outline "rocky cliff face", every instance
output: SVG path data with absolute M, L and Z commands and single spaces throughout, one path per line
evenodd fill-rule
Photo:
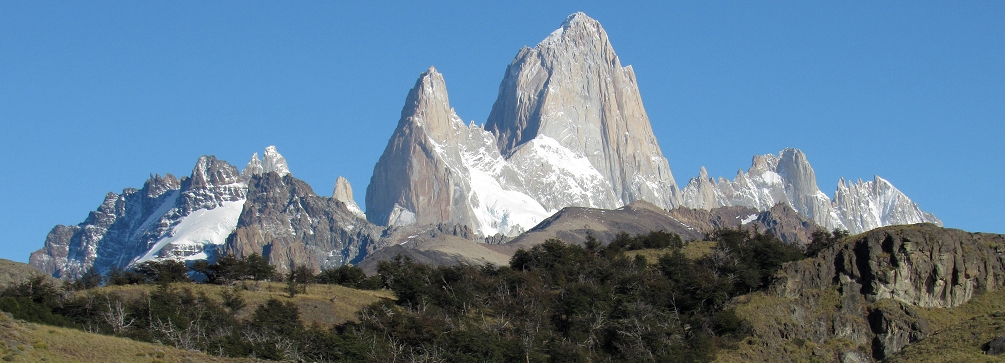
M 755 156 L 750 167 L 746 173 L 739 171 L 733 181 L 722 178 L 715 180 L 709 177 L 705 169 L 701 169 L 699 177 L 691 180 L 682 192 L 683 205 L 693 208 L 708 209 L 725 206 L 746 206 L 766 210 L 782 202 L 789 204 L 799 214 L 828 229 L 840 228 L 859 233 L 878 227 L 901 224 L 930 223 L 941 225 L 941 221 L 930 213 L 924 212 L 912 201 L 888 182 L 877 176 L 876 181 L 846 185 L 844 180 L 840 181 L 833 201 L 817 187 L 815 174 L 804 153 L 797 149 L 784 149 L 776 156 L 771 154 Z
M 207 245 L 221 244 L 232 229 L 244 200 L 246 188 L 236 168 L 212 156 L 204 156 L 199 159 L 190 176 L 179 181 L 173 175 L 151 176 L 142 189 L 126 188 L 121 194 L 109 193 L 102 204 L 81 224 L 74 226 L 56 226 L 48 235 L 44 247 L 31 255 L 30 264 L 56 277 L 67 279 L 76 278 L 91 268 L 102 274 L 113 268 L 123 268 L 133 263 L 159 258 L 190 259 L 206 258 L 203 250 Z
M 332 198 L 316 195 L 306 183 L 288 174 L 281 177 L 275 171 L 253 176 L 249 179 L 247 198 L 235 229 L 222 248 L 222 252 L 240 257 L 256 253 L 266 257 L 281 273 L 287 273 L 295 266 L 305 265 L 317 272 L 324 268 L 335 267 L 348 263 L 357 263 L 369 253 L 381 246 L 378 242 L 382 230 L 368 222 L 354 211 L 348 203 Z M 347 181 L 344 187 L 349 188 Z
M 339 176 L 336 180 L 335 186 L 333 192 L 332 198 L 339 202 L 344 203 L 348 209 L 359 217 L 366 219 L 365 215 L 354 200 L 352 188 L 347 179 L 341 176 Z
M 798 361 L 810 358 L 801 354 L 814 355 L 827 360 L 839 360 L 865 351 L 864 360 L 882 359 L 933 333 L 921 312 L 925 308 L 948 308 L 960 306 L 982 292 L 1000 289 L 1005 283 L 1005 236 L 946 229 L 930 224 L 884 227 L 851 237 L 811 258 L 786 265 L 777 275 L 768 295 L 747 297 L 739 302 L 738 311 L 761 324 L 755 324 L 756 344 L 751 343 L 751 360 L 770 360 L 782 357 L 781 361 Z M 797 338 L 804 342 L 814 342 L 813 349 L 789 347 Z
M 854 184 L 841 179 L 838 184 L 833 201 L 833 205 L 837 212 L 842 223 L 847 229 L 855 231 L 865 231 L 888 225 L 923 223 L 931 223 L 942 225 L 941 221 L 932 214 L 921 210 L 918 205 L 901 192 L 885 179 L 875 176 L 873 181 L 864 182 L 860 180 Z
M 645 200 L 664 208 L 673 208 L 679 204 L 678 190 L 669 167 L 653 134 L 631 66 L 623 67 L 600 23 L 582 13 L 574 13 L 561 26 L 534 48 L 523 48 L 508 67 L 500 87 L 499 95 L 486 122 L 486 128 L 496 136 L 499 149 L 507 158 L 519 157 L 536 140 L 549 139 L 575 156 L 585 157 L 612 190 L 611 195 L 596 199 L 589 207 L 614 208 L 639 200 Z M 579 204 L 566 203 L 562 205 L 545 205 L 550 209 Z
M 410 92 L 397 127 L 376 166 L 366 193 L 367 218 L 376 224 L 393 226 L 422 225 L 445 223 L 466 225 L 486 236 L 498 234 L 518 234 L 551 214 L 540 203 L 526 193 L 524 181 L 528 180 L 516 166 L 503 158 L 496 147 L 493 135 L 474 124 L 465 125 L 450 106 L 443 77 L 434 67 L 421 75 L 415 86 Z
M 197 260 L 211 258 L 235 230 L 243 210 L 248 192 L 248 181 L 264 175 L 290 175 L 287 163 L 273 145 L 266 149 L 263 160 L 259 160 L 256 153 L 242 175 L 233 165 L 212 156 L 200 157 L 190 175 L 179 180 L 170 174 L 163 176 L 155 175 L 146 181 L 142 189 L 126 188 L 121 194 L 109 193 L 102 204 L 83 222 L 75 226 L 57 226 L 48 234 L 44 247 L 31 255 L 30 264 L 49 274 L 64 279 L 76 278 L 91 268 L 100 273 L 105 273 L 114 268 L 125 268 L 133 264 L 150 260 L 170 259 L 179 260 Z M 363 214 L 350 198 L 346 201 L 337 202 L 345 209 Z M 352 190 L 344 181 L 343 190 Z
M 234 166 L 212 156 L 200 157 L 190 176 L 178 180 L 173 176 L 151 176 L 142 189 L 127 188 L 121 194 L 109 193 L 102 204 L 81 224 L 74 226 L 56 226 L 49 234 L 43 248 L 33 253 L 30 260 L 32 265 L 55 277 L 70 279 L 78 277 L 91 268 L 103 274 L 114 268 L 125 268 L 136 263 L 160 259 L 191 260 L 213 259 L 218 253 L 231 253 L 242 256 L 252 253 L 268 256 L 282 273 L 295 264 L 318 269 L 358 261 L 378 247 L 381 229 L 367 222 L 364 215 L 353 200 L 351 187 L 345 178 L 337 178 L 333 198 L 317 196 L 307 184 L 291 175 L 286 161 L 273 146 L 268 146 L 262 160 L 255 153 L 242 174 Z
M 408 95 L 398 125 L 374 171 L 366 198 L 368 220 L 381 225 L 397 225 L 449 223 L 468 225 L 483 236 L 520 234 L 562 207 L 571 206 L 615 208 L 636 200 L 647 200 L 664 207 L 677 206 L 679 192 L 653 135 L 630 67 L 622 68 L 600 24 L 579 12 L 535 48 L 522 50 L 507 71 L 498 99 L 484 129 L 473 124 L 465 125 L 450 106 L 443 77 L 433 68 L 422 75 Z

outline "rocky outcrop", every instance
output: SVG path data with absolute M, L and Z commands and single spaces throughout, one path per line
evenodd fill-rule
M 450 107 L 443 76 L 433 68 L 422 74 L 407 98 L 397 127 L 376 166 L 366 193 L 367 217 L 373 223 L 390 226 L 429 225 L 444 223 L 467 225 L 483 236 L 491 236 L 497 234 L 515 235 L 532 226 L 551 213 L 526 192 L 524 182 L 529 180 L 518 169 L 518 165 L 507 162 L 498 151 L 493 136 L 475 124 L 465 125 Z
M 837 360 L 850 352 L 867 352 L 872 359 L 883 359 L 929 336 L 933 331 L 921 310 L 959 307 L 982 292 L 1000 289 L 1005 283 L 1005 235 L 973 233 L 943 228 L 930 224 L 885 227 L 850 237 L 810 258 L 783 266 L 766 295 L 756 294 L 738 299 L 737 308 L 741 316 L 756 322 L 753 341 L 747 348 L 757 352 L 748 356 L 751 360 L 800 361 L 815 355 L 827 360 Z M 801 349 L 793 348 L 792 343 L 798 341 Z M 805 341 L 813 342 L 812 346 L 801 344 Z
M 613 199 L 603 199 L 587 207 L 614 208 L 639 200 L 645 200 L 664 208 L 673 208 L 679 204 L 679 193 L 667 161 L 663 156 L 653 132 L 639 92 L 634 72 L 631 65 L 623 68 L 601 24 L 581 12 L 569 16 L 561 26 L 534 48 L 523 47 L 508 67 L 499 89 L 499 95 L 486 122 L 486 128 L 495 135 L 499 149 L 508 159 L 520 154 L 526 145 L 542 137 L 547 137 L 575 155 L 585 157 L 611 189 Z M 576 205 L 568 203 L 562 205 L 546 205 L 549 209 Z
M 871 229 L 889 225 L 927 223 L 941 225 L 941 221 L 930 213 L 924 212 L 915 203 L 885 180 L 877 176 L 873 182 L 846 184 L 842 178 L 832 200 L 818 188 L 814 171 L 803 152 L 797 149 L 788 148 L 781 151 L 778 156 L 770 154 L 755 156 L 747 172 L 739 171 L 732 181 L 722 178 L 716 180 L 709 177 L 707 171 L 702 167 L 697 178 L 693 178 L 682 191 L 682 205 L 692 208 L 708 209 L 726 206 L 746 206 L 766 211 L 779 203 L 786 203 L 801 215 L 828 229 L 844 229 L 854 233 L 860 233 Z
M 354 200 L 352 188 L 350 184 L 346 178 L 339 176 L 336 180 L 335 186 L 333 191 L 332 198 L 346 205 L 348 209 L 359 217 L 365 219 L 366 217 L 363 211 L 362 211 Z
M 307 266 L 317 272 L 322 269 L 360 262 L 366 255 L 380 247 L 379 240 L 382 230 L 368 222 L 351 209 L 348 203 L 332 198 L 319 196 L 304 182 L 288 174 L 280 178 L 278 173 L 270 172 L 250 177 L 248 187 L 248 197 L 234 231 L 222 247 L 222 253 L 241 257 L 256 253 L 266 257 L 279 273 L 287 273 L 295 266 Z
M 836 281 L 848 279 L 862 286 L 858 292 L 869 302 L 892 299 L 916 306 L 945 308 L 958 306 L 969 300 L 979 291 L 994 290 L 1005 284 L 1005 259 L 999 254 L 1005 251 L 1005 242 L 1002 235 L 974 233 L 942 228 L 929 224 L 884 227 L 853 237 L 852 242 L 822 252 L 820 257 L 799 262 L 784 269 L 776 286 L 778 294 L 785 296 L 795 296 L 808 289 L 824 289 Z

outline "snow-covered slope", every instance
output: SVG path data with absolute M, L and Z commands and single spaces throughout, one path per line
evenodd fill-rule
M 855 184 L 846 184 L 844 180 L 840 181 L 833 201 L 817 187 L 815 174 L 806 157 L 799 149 L 789 149 L 781 150 L 778 157 L 770 154 L 755 156 L 747 172 L 739 171 L 732 181 L 722 178 L 713 180 L 702 167 L 698 178 L 692 179 L 682 191 L 684 206 L 700 209 L 709 209 L 726 206 L 745 206 L 764 211 L 779 203 L 788 203 L 797 213 L 828 229 L 841 228 L 857 234 L 881 226 L 927 222 L 941 225 L 941 221 L 932 214 L 921 211 L 915 203 L 885 180 L 877 176 L 875 181 Z
M 114 268 L 125 268 L 133 264 L 151 260 L 171 259 L 176 260 L 192 260 L 205 259 L 219 247 L 235 229 L 245 201 L 248 188 L 246 182 L 250 176 L 271 171 L 284 174 L 290 174 L 285 161 L 272 145 L 266 149 L 264 164 L 254 156 L 243 177 L 234 166 L 212 156 L 200 157 L 190 175 L 179 180 L 170 174 L 163 176 L 151 176 L 142 189 L 126 188 L 121 194 L 109 193 L 99 208 L 90 214 L 85 221 L 75 226 L 57 226 L 48 234 L 44 247 L 31 255 L 29 263 L 56 277 L 71 279 L 79 276 L 91 268 L 102 274 Z

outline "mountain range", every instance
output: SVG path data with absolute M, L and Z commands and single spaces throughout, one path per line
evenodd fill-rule
M 883 178 L 852 183 L 841 180 L 832 199 L 820 190 L 807 156 L 795 148 L 753 157 L 752 166 L 731 180 L 710 178 L 704 168 L 683 189 L 679 188 L 649 124 L 632 66 L 622 66 L 601 24 L 582 13 L 575 13 L 533 48 L 523 47 L 508 66 L 486 124 L 465 123 L 450 105 L 444 76 L 432 67 L 422 73 L 407 95 L 397 124 L 366 188 L 365 212 L 355 203 L 348 180 L 338 177 L 331 197 L 316 194 L 310 186 L 293 176 L 287 163 L 274 146 L 268 147 L 260 160 L 256 152 L 243 170 L 212 156 L 201 156 L 189 176 L 152 175 L 142 188 L 107 194 L 102 204 L 77 226 L 54 226 L 41 249 L 31 254 L 30 264 L 58 278 L 72 279 L 91 269 L 102 273 L 155 259 L 195 260 L 212 259 L 221 254 L 262 254 L 283 273 L 300 264 L 319 269 L 392 257 L 392 251 L 440 262 L 499 263 L 520 247 L 542 242 L 540 235 L 574 239 L 596 232 L 603 238 L 609 233 L 661 228 L 695 239 L 715 228 L 753 226 L 774 233 L 790 243 L 806 243 L 809 233 L 819 227 L 858 233 L 890 224 L 941 223 Z

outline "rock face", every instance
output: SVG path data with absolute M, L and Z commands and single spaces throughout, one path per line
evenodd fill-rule
M 778 285 L 779 293 L 785 296 L 793 296 L 805 289 L 824 289 L 834 281 L 846 279 L 861 286 L 859 290 L 866 300 L 894 299 L 914 306 L 947 308 L 959 306 L 969 300 L 978 291 L 995 290 L 1005 284 L 1005 259 L 998 254 L 1005 249 L 1005 242 L 1002 235 L 981 234 L 941 228 L 930 224 L 894 226 L 877 229 L 856 237 L 854 241 L 834 249 L 827 250 L 818 258 L 804 261 L 816 266 L 794 265 L 784 270 L 783 282 Z
M 789 204 L 797 213 L 828 229 L 840 228 L 848 230 L 852 233 L 860 233 L 871 229 L 889 225 L 921 223 L 942 224 L 940 220 L 930 213 L 924 212 L 915 203 L 885 180 L 877 176 L 874 182 L 847 184 L 841 179 L 833 201 L 818 189 L 814 172 L 803 151 L 789 148 L 781 151 L 778 157 L 772 154 L 755 156 L 746 174 L 740 170 L 732 181 L 721 178 L 716 181 L 709 177 L 703 166 L 698 177 L 691 180 L 682 192 L 683 205 L 693 208 L 707 209 L 725 206 L 746 206 L 766 210 L 782 202 Z
M 206 258 L 203 249 L 210 245 L 222 244 L 236 223 L 240 208 L 244 201 L 246 188 L 236 168 L 212 156 L 204 156 L 199 159 L 190 176 L 179 180 L 169 174 L 163 177 L 156 175 L 147 180 L 142 189 L 126 188 L 121 194 L 109 193 L 102 204 L 81 224 L 74 226 L 56 226 L 48 235 L 44 247 L 31 255 L 30 264 L 55 277 L 66 279 L 76 278 L 91 268 L 100 273 L 105 273 L 113 268 L 123 268 L 131 264 L 157 258 L 188 259 Z
M 785 361 L 797 361 L 808 358 L 783 348 L 797 338 L 816 343 L 818 351 L 804 353 L 835 359 L 850 351 L 867 351 L 875 359 L 882 359 L 933 333 L 919 308 L 948 308 L 960 306 L 981 292 L 1000 289 L 1005 283 L 1005 235 L 974 233 L 941 228 L 932 224 L 919 224 L 884 227 L 851 237 L 836 245 L 824 250 L 816 257 L 788 264 L 777 274 L 768 296 L 750 297 L 751 301 L 741 303 L 737 310 L 768 323 L 755 327 L 755 334 L 761 345 L 755 347 L 762 358 L 783 357 Z
M 921 210 L 916 203 L 912 201 L 885 179 L 875 176 L 873 181 L 865 182 L 859 181 L 853 184 L 842 179 L 839 181 L 833 202 L 834 207 L 837 212 L 842 223 L 847 229 L 854 231 L 865 231 L 884 226 L 890 225 L 924 223 L 931 223 L 942 225 L 941 221 L 932 214 Z
M 233 165 L 212 156 L 200 157 L 190 175 L 179 180 L 169 174 L 151 176 L 141 189 L 125 188 L 121 194 L 109 193 L 102 204 L 77 226 L 57 226 L 50 232 L 42 249 L 31 254 L 30 264 L 50 275 L 64 279 L 74 279 L 90 269 L 103 274 L 114 268 L 125 268 L 133 264 L 151 260 L 169 259 L 180 260 L 198 260 L 212 258 L 235 230 L 245 205 L 248 188 L 247 182 L 262 175 L 290 175 L 285 159 L 271 146 L 265 150 L 264 160 L 259 160 L 256 153 L 242 175 Z M 361 214 L 350 198 L 348 202 L 338 202 L 347 210 L 354 208 Z M 344 181 L 344 189 L 351 190 L 348 183 Z
M 444 80 L 434 68 L 422 74 L 408 95 L 398 125 L 376 167 L 368 187 L 366 201 L 368 219 L 375 224 L 395 226 L 447 223 L 467 225 L 483 236 L 519 234 L 563 207 L 616 208 L 636 200 L 647 200 L 666 208 L 677 206 L 679 192 L 649 125 L 631 68 L 622 68 L 600 24 L 580 12 L 569 17 L 560 29 L 532 49 L 522 49 L 508 69 L 495 105 L 484 129 L 472 123 L 466 126 L 450 106 Z
M 409 94 L 397 127 L 376 166 L 366 193 L 367 217 L 372 222 L 381 225 L 398 226 L 449 223 L 467 225 L 487 236 L 498 234 L 517 234 L 551 214 L 542 205 L 525 193 L 522 174 L 503 158 L 496 147 L 493 135 L 474 124 L 465 125 L 450 106 L 443 77 L 434 67 L 422 74 Z
M 287 163 L 284 157 L 279 154 L 275 146 L 268 146 L 265 150 L 264 155 L 264 159 L 260 160 L 255 152 L 246 167 L 242 172 L 246 179 L 254 175 L 261 175 L 270 172 L 275 172 L 281 176 L 284 176 L 290 173 Z
M 332 198 L 342 203 L 345 203 L 349 210 L 361 218 L 367 218 L 354 200 L 353 196 L 352 187 L 346 178 L 339 176 L 336 180 L 335 186 L 333 192 Z
M 663 156 L 650 125 L 631 65 L 623 68 L 601 24 L 581 12 L 568 17 L 562 25 L 534 48 L 523 47 L 509 66 L 500 87 L 499 95 L 486 122 L 486 129 L 494 133 L 501 153 L 509 158 L 521 153 L 524 146 L 546 136 L 575 155 L 585 157 L 609 185 L 614 198 L 597 200 L 591 207 L 614 208 L 639 200 L 645 200 L 667 209 L 679 205 L 678 190 L 667 161 Z M 551 209 L 572 205 L 545 205 Z
M 295 266 L 305 265 L 317 272 L 325 268 L 341 266 L 347 263 L 357 263 L 369 253 L 380 247 L 378 243 L 382 230 L 369 223 L 355 212 L 348 203 L 336 199 L 316 195 L 306 183 L 288 174 L 281 177 L 278 173 L 270 172 L 259 175 L 254 175 L 249 179 L 247 200 L 244 204 L 234 233 L 230 235 L 222 249 L 222 253 L 243 257 L 255 253 L 265 256 L 279 273 L 287 273 Z

